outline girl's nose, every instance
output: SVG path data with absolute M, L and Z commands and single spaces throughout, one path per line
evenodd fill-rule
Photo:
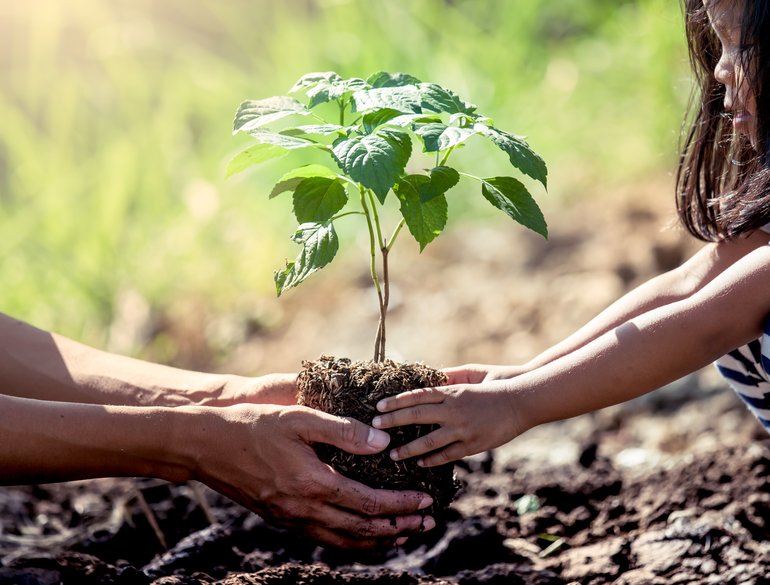
M 722 84 L 726 86 L 730 83 L 732 75 L 731 73 L 732 69 L 729 65 L 728 60 L 723 53 L 716 65 L 714 71 L 714 76 L 717 81 Z

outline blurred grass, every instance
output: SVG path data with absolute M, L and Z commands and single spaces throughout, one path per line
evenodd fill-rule
M 164 313 L 181 299 L 196 299 L 214 313 L 248 309 L 256 296 L 273 294 L 271 271 L 295 252 L 288 239 L 294 228 L 288 206 L 266 201 L 265 192 L 282 171 L 301 161 L 295 155 L 224 183 L 224 163 L 247 142 L 230 136 L 231 119 L 240 100 L 284 94 L 299 76 L 310 71 L 335 70 L 344 76 L 364 76 L 378 70 L 404 71 L 451 88 L 494 118 L 499 128 L 526 135 L 550 166 L 550 194 L 536 193 L 546 207 L 670 170 L 674 164 L 679 125 L 689 89 L 680 10 L 672 0 L 340 0 L 68 0 L 29 0 L 0 4 L 0 310 L 93 344 L 116 346 L 109 327 L 122 316 L 126 299 L 139 299 L 144 311 Z M 462 164 L 484 175 L 507 165 L 493 149 L 468 149 L 462 155 Z M 160 352 L 173 361 L 174 346 Z M 468 215 L 482 212 L 460 205 Z

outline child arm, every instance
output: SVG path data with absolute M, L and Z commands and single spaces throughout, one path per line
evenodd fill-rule
M 681 266 L 652 278 L 624 295 L 571 335 L 538 355 L 525 364 L 516 366 L 508 366 L 473 364 L 446 369 L 450 384 L 471 383 L 511 378 L 536 369 L 576 350 L 623 323 L 648 311 L 688 297 L 698 291 L 742 257 L 756 249 L 767 244 L 770 234 L 758 230 L 749 236 L 738 240 L 707 244 Z
M 379 429 L 407 424 L 439 424 L 438 429 L 411 443 L 393 450 L 391 455 L 397 459 L 431 453 L 421 461 L 429 467 L 499 446 L 530 428 L 546 422 L 567 418 L 625 401 L 657 388 L 700 368 L 722 355 L 760 335 L 763 322 L 770 310 L 770 246 L 762 246 L 745 255 L 691 295 L 646 311 L 606 331 L 594 339 L 532 371 L 512 379 L 417 390 L 381 401 L 378 407 L 383 414 L 375 418 L 373 425 Z

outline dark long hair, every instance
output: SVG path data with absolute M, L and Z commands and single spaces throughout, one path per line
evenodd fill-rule
M 721 46 L 709 23 L 702 0 L 684 0 L 685 24 L 691 63 L 697 86 L 690 100 L 688 111 L 689 127 L 685 132 L 677 175 L 677 208 L 680 219 L 689 232 L 703 241 L 716 241 L 735 238 L 748 233 L 770 222 L 770 2 L 766 0 L 743 0 L 744 6 L 741 22 L 741 60 L 748 84 L 756 100 L 756 148 L 752 147 L 747 138 L 734 132 L 731 119 L 724 111 L 725 88 L 714 77 L 714 71 L 721 54 Z

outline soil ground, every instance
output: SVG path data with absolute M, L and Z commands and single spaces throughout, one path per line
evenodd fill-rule
M 532 430 L 495 452 L 473 457 L 456 466 L 462 488 L 444 526 L 410 540 L 404 548 L 369 558 L 327 550 L 266 525 L 260 518 L 198 484 L 172 485 L 149 479 L 110 479 L 0 489 L 0 585 L 135 583 L 163 585 L 197 583 L 250 584 L 318 583 L 451 584 L 763 584 L 770 583 L 770 442 L 767 435 L 709 368 L 630 403 Z M 668 180 L 593 200 L 546 209 L 552 236 L 547 244 L 511 226 L 475 227 L 442 236 L 418 259 L 410 250 L 393 259 L 394 302 L 389 341 L 392 358 L 422 361 L 437 367 L 468 362 L 517 363 L 569 333 L 630 287 L 681 262 L 697 245 L 671 228 Z M 296 369 L 298 362 L 327 352 L 366 360 L 373 343 L 377 309 L 368 297 L 365 271 L 352 262 L 337 267 L 335 287 L 318 275 L 314 286 L 257 307 L 263 327 L 241 327 L 238 316 L 205 331 L 249 331 L 232 343 L 220 368 L 243 373 Z M 185 334 L 192 347 L 189 362 L 205 368 L 213 339 Z M 151 527 L 141 502 L 150 507 L 166 541 L 163 547 Z

